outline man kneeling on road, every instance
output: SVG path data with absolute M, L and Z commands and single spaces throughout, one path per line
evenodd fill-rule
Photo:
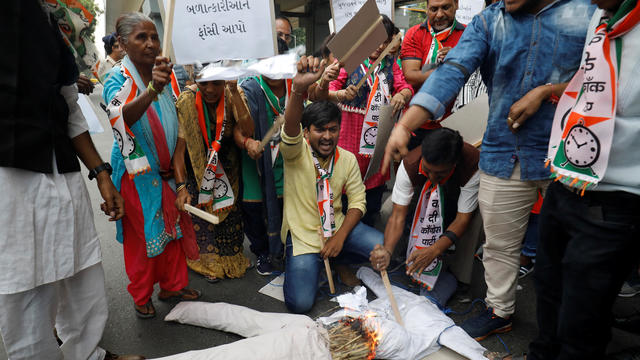
M 456 244 L 456 254 L 446 261 L 463 281 L 470 282 L 474 253 L 478 246 L 477 241 L 458 241 L 466 231 L 472 219 L 473 213 L 478 205 L 479 176 L 478 171 L 479 150 L 465 142 L 457 131 L 447 128 L 439 128 L 427 132 L 421 146 L 413 150 L 406 156 L 398 169 L 392 195 L 393 209 L 384 234 L 384 246 L 377 245 L 370 258 L 372 266 L 378 270 L 384 270 L 388 267 L 391 255 L 405 228 L 405 221 L 414 192 L 414 188 L 421 189 L 416 209 L 411 224 L 409 241 L 407 251 L 407 275 L 422 285 L 421 295 L 425 295 L 436 301 L 440 306 L 444 306 L 457 287 L 456 277 L 445 269 L 441 256 L 452 245 Z
M 284 290 L 285 303 L 290 312 L 301 313 L 309 311 L 314 303 L 318 285 L 318 277 L 323 266 L 323 259 L 335 258 L 336 263 L 364 263 L 376 244 L 383 244 L 383 234 L 359 221 L 366 210 L 365 191 L 357 161 L 353 154 L 337 146 L 340 130 L 341 112 L 335 104 L 326 101 L 314 102 L 303 110 L 303 94 L 311 84 L 315 83 L 322 75 L 325 65 L 319 58 L 302 57 L 298 64 L 298 73 L 293 80 L 292 92 L 286 110 L 280 150 L 284 160 L 284 203 L 282 237 L 285 242 L 286 260 Z M 334 202 L 343 192 L 348 198 L 348 211 L 343 215 L 341 201 Z M 323 246 L 323 237 L 326 242 Z

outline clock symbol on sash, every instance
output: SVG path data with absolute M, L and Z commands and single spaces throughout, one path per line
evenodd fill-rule
M 227 194 L 228 190 L 228 187 L 226 183 L 220 179 L 216 178 L 214 181 L 214 198 L 217 199 L 223 198 Z
M 128 142 L 129 143 L 125 144 L 122 135 L 118 130 L 114 129 L 113 128 L 114 138 L 115 138 L 121 152 L 123 155 L 127 156 L 131 155 L 134 152 L 135 148 L 135 144 L 133 138 L 127 133 L 124 134 L 126 135 Z
M 585 120 L 581 119 L 570 129 L 565 141 L 564 148 L 564 152 L 567 159 L 573 166 L 580 168 L 586 168 L 591 166 L 597 161 L 600 154 L 600 144 L 598 139 L 592 131 L 583 125 Z
M 376 140 L 377 131 L 377 127 L 371 127 L 365 131 L 364 138 L 364 140 L 366 144 L 371 146 L 375 146 Z

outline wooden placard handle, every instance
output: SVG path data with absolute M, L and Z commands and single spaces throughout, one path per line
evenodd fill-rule
M 275 120 L 273 125 L 267 132 L 263 138 L 260 143 L 260 148 L 264 148 L 268 145 L 272 138 L 281 127 L 284 122 L 284 117 L 283 115 L 279 115 Z
M 373 72 L 380 63 L 389 53 L 394 46 L 401 42 L 401 34 L 399 33 L 394 36 L 394 37 L 384 50 L 376 60 L 369 68 L 363 77 L 356 86 L 357 91 L 362 87 L 366 80 Z
M 164 23 L 165 27 L 164 30 L 162 46 L 162 56 L 167 58 L 170 53 L 173 25 L 173 21 L 175 5 L 175 0 L 167 0 L 169 3 L 168 13 Z M 163 6 L 163 4 L 160 5 Z
M 329 259 L 327 258 L 328 259 L 324 259 L 324 262 L 326 274 L 329 284 L 331 294 L 335 294 L 335 287 L 334 283 L 330 266 Z M 317 230 L 322 239 L 323 245 L 326 243 L 326 239 L 323 234 L 321 227 L 319 226 Z
M 211 214 L 200 209 L 189 204 L 184 204 L 184 206 L 185 210 L 191 214 L 196 216 L 212 224 L 216 225 L 220 223 L 218 216 Z
M 381 274 L 382 280 L 386 290 L 396 319 L 399 324 L 403 327 L 403 321 L 400 313 L 399 308 L 392 290 L 389 278 L 386 270 L 381 270 Z

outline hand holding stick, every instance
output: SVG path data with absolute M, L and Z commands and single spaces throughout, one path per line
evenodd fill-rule
M 276 133 L 282 126 L 284 122 L 284 117 L 283 115 L 279 115 L 274 121 L 274 122 L 273 126 L 269 129 L 260 143 L 260 148 L 264 148 L 271 140 L 272 138 Z
M 331 270 L 329 260 L 327 257 L 325 260 L 324 258 L 324 262 L 327 278 L 329 283 L 330 291 L 331 294 L 335 294 L 335 286 L 334 284 Z M 320 237 L 321 236 L 323 244 L 323 246 L 326 242 L 326 239 L 323 234 L 322 229 L 319 225 L 318 229 L 318 233 Z
M 401 33 L 396 34 L 392 40 L 376 60 L 369 68 L 365 74 L 356 86 L 357 90 L 361 88 L 366 81 L 366 80 L 373 72 L 380 63 L 390 52 L 396 45 L 401 42 Z
M 219 220 L 218 216 L 211 214 L 200 209 L 189 204 L 185 203 L 184 206 L 185 210 L 191 214 L 196 216 L 215 225 L 219 224 L 220 220 Z
M 386 269 L 380 271 L 381 277 L 386 290 L 388 296 L 396 319 L 399 324 L 403 327 L 403 321 L 400 313 L 399 308 L 392 290 L 389 278 Z M 383 249 L 385 248 L 381 248 L 376 251 L 387 251 Z

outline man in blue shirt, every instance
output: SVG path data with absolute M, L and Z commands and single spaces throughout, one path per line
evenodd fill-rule
M 468 25 L 457 46 L 449 52 L 444 62 L 428 79 L 412 101 L 410 108 L 394 130 L 386 148 L 386 155 L 398 159 L 406 154 L 411 132 L 427 121 L 436 121 L 442 117 L 448 104 L 453 101 L 471 73 L 479 68 L 489 94 L 489 118 L 483 141 L 479 165 L 481 170 L 479 203 L 486 235 L 483 262 L 488 290 L 486 300 L 488 310 L 461 325 L 473 337 L 480 340 L 491 334 L 509 331 L 511 327 L 511 316 L 515 310 L 515 299 L 521 244 L 527 225 L 529 212 L 536 201 L 539 189 L 544 192 L 549 182 L 549 171 L 544 165 L 555 107 L 551 100 L 560 95 L 565 85 L 578 68 L 589 21 L 594 9 L 588 0 L 506 0 L 488 7 Z

